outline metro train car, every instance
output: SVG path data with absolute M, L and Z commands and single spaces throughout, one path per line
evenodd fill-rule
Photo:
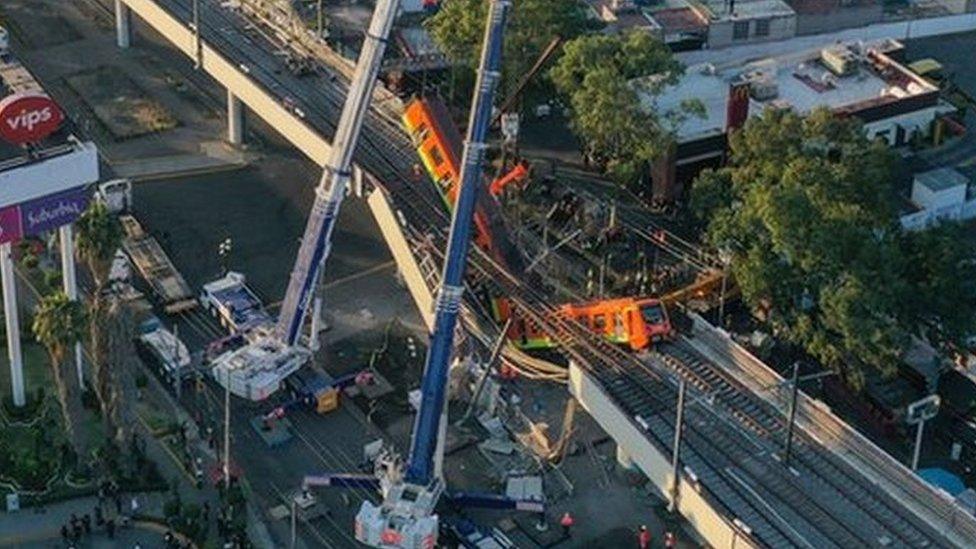
M 617 298 L 576 304 L 568 304 L 560 306 L 560 313 L 567 318 L 577 321 L 612 342 L 629 348 L 636 351 L 646 349 L 655 342 L 671 339 L 674 333 L 668 313 L 661 300 L 653 298 Z M 510 327 L 507 336 L 519 347 L 525 349 L 545 349 L 555 347 L 556 343 L 533 322 L 516 316 Z M 503 321 L 513 314 L 506 300 L 499 300 L 496 310 Z

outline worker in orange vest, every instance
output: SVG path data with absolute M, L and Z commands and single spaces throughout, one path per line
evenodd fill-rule
M 667 531 L 664 536 L 664 547 L 667 549 L 672 549 L 676 547 L 676 537 L 673 532 Z
M 652 536 L 650 532 L 645 525 L 641 525 L 639 529 L 638 536 L 639 549 L 647 549 L 650 547 Z
M 560 524 L 563 530 L 563 534 L 566 538 L 570 537 L 570 529 L 574 523 L 574 519 L 568 511 L 563 514 L 560 520 Z

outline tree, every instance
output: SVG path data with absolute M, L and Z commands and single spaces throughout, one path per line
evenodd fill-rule
M 128 305 L 118 296 L 110 292 L 95 297 L 91 305 L 91 320 L 89 328 L 92 345 L 93 363 L 93 386 L 99 401 L 107 431 L 113 434 L 116 447 L 124 449 L 131 433 L 134 416 L 132 405 L 135 393 L 134 364 L 136 355 L 133 340 L 135 326 Z
M 522 75 L 528 71 L 551 40 L 558 35 L 565 40 L 572 39 L 592 27 L 582 4 L 575 0 L 522 0 L 513 4 L 506 27 L 503 56 L 503 90 L 512 91 L 515 84 Z M 429 19 L 426 25 L 436 43 L 451 60 L 472 69 L 476 68 L 485 28 L 488 3 L 482 0 L 451 0 L 444 3 L 439 12 Z
M 620 35 L 597 34 L 582 36 L 566 44 L 564 54 L 549 73 L 557 90 L 568 98 L 573 112 L 571 127 L 584 144 L 584 155 L 602 167 L 622 184 L 634 184 L 653 161 L 672 146 L 674 133 L 687 116 L 703 114 L 703 105 L 694 99 L 684 102 L 676 109 L 660 112 L 653 104 L 645 104 L 640 93 L 652 98 L 680 78 L 683 69 L 663 43 L 645 32 L 635 31 Z
M 83 409 L 80 386 L 73 367 L 66 359 L 67 352 L 83 335 L 87 321 L 84 309 L 79 302 L 70 300 L 63 292 L 56 292 L 43 297 L 36 308 L 32 326 L 36 340 L 44 346 L 48 352 L 63 419 L 65 432 L 73 448 L 80 458 L 83 466 L 88 454 L 88 442 L 80 427 L 83 415 Z
M 885 145 L 867 140 L 857 119 L 841 118 L 824 109 L 803 117 L 787 110 L 769 110 L 751 119 L 730 140 L 731 156 L 729 166 L 700 175 L 692 188 L 692 211 L 706 226 L 706 238 L 713 246 L 732 252 L 732 271 L 746 303 L 768 321 L 776 333 L 798 344 L 826 365 L 838 369 L 856 386 L 864 381 L 863 365 L 873 366 L 885 373 L 893 373 L 913 333 L 923 336 L 923 324 L 938 326 L 957 335 L 971 331 L 975 327 L 973 310 L 953 311 L 944 301 L 946 291 L 959 303 L 976 300 L 976 286 L 972 278 L 972 267 L 960 269 L 972 252 L 962 250 L 956 237 L 943 233 L 904 235 L 894 213 L 890 153 Z
M 103 203 L 94 201 L 79 218 L 76 222 L 77 231 L 76 244 L 78 255 L 87 265 L 98 289 L 102 288 L 107 278 L 107 272 L 112 260 L 122 241 L 122 231 L 117 219 L 111 214 Z

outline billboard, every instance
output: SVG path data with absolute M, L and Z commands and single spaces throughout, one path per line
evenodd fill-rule
M 84 187 L 80 187 L 30 201 L 20 205 L 22 234 L 26 236 L 37 235 L 71 223 L 87 208 L 90 197 L 88 192 Z
M 56 131 L 64 120 L 64 114 L 58 105 L 47 95 L 35 93 L 18 93 L 6 97 L 0 100 L 0 137 L 13 144 L 20 145 L 39 142 Z
M 19 241 L 26 236 L 35 236 L 74 222 L 88 206 L 90 195 L 85 187 L 77 187 L 72 189 L 12 206 L 0 208 L 0 244 Z
M 20 240 L 23 236 L 21 221 L 21 217 L 19 207 L 15 206 L 0 209 L 0 244 L 4 244 Z

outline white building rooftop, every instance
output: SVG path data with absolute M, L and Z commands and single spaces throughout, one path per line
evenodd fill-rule
M 766 107 L 791 108 L 800 113 L 807 113 L 820 106 L 835 110 L 854 107 L 881 98 L 901 99 L 938 90 L 933 86 L 870 46 L 851 44 L 844 46 L 856 54 L 849 73 L 842 75 L 835 74 L 821 60 L 821 49 L 719 68 L 707 63 L 689 67 L 679 83 L 666 89 L 657 97 L 643 92 L 642 98 L 647 106 L 656 106 L 659 112 L 676 109 L 686 100 L 697 99 L 705 106 L 705 118 L 689 117 L 678 130 L 679 141 L 693 140 L 726 131 L 726 107 L 730 83 L 743 80 L 750 80 L 752 92 L 749 101 L 749 116 L 760 114 Z

